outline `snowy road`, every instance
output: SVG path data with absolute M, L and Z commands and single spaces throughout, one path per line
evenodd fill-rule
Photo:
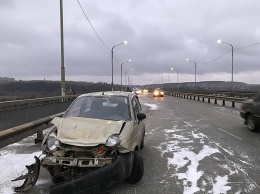
M 185 99 L 177 98 L 166 96 L 162 98 L 158 97 L 154 98 L 148 94 L 144 96 L 140 96 L 141 103 L 144 111 L 147 115 L 146 126 L 145 147 L 141 152 L 144 161 L 145 169 L 145 173 L 141 182 L 136 185 L 131 185 L 124 183 L 107 192 L 113 194 L 121 193 L 128 194 L 140 193 L 160 194 L 174 194 L 211 193 L 215 194 L 226 193 L 233 193 L 237 194 L 248 193 L 260 193 L 260 180 L 257 175 L 260 173 L 259 156 L 260 133 L 252 133 L 247 131 L 236 109 L 226 108 L 216 105 Z M 9 182 L 25 169 L 23 164 L 30 164 L 33 160 L 34 155 L 39 155 L 39 146 L 33 144 L 33 137 L 29 137 L 21 142 L 11 145 L 4 149 L 0 150 L 0 163 L 4 170 L 1 170 L 0 187 L 0 193 L 8 194 L 13 193 L 11 188 L 18 183 Z M 46 171 L 42 171 L 34 189 L 28 193 L 36 193 L 47 194 L 49 186 L 52 184 Z

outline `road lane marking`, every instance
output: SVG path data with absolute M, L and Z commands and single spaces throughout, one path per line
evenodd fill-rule
M 236 138 L 240 140 L 244 140 L 243 139 L 235 135 L 224 130 L 225 129 L 217 128 L 220 130 Z

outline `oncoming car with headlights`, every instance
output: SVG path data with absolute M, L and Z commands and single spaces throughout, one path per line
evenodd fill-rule
M 54 183 L 61 183 L 50 189 L 51 193 L 62 192 L 66 193 L 76 188 L 81 191 L 91 193 L 93 187 L 99 191 L 106 189 L 117 183 L 125 180 L 129 183 L 133 184 L 139 182 L 143 175 L 144 170 L 143 161 L 139 151 L 143 148 L 144 144 L 145 129 L 144 120 L 146 116 L 142 111 L 138 96 L 130 92 L 101 92 L 84 94 L 76 98 L 67 110 L 62 118 L 56 118 L 52 120 L 53 125 L 44 139 L 42 143 L 42 151 L 45 155 L 40 161 L 41 166 L 48 170 Z M 69 182 L 73 180 L 73 185 Z
M 158 88 L 154 90 L 153 93 L 153 97 L 159 97 L 157 96 L 162 97 L 164 96 L 164 92 L 159 88 Z

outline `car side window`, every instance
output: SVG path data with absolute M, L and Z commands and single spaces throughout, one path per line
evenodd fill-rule
M 140 103 L 137 97 L 136 100 L 135 98 L 139 111 L 140 113 L 142 109 L 142 108 Z
M 140 104 L 138 100 L 134 97 L 132 100 L 132 104 L 134 113 L 134 117 L 136 121 L 137 119 L 137 115 L 140 111 Z

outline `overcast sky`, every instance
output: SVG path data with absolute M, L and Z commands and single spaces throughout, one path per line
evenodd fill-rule
M 249 83 L 260 84 L 260 44 L 243 49 L 235 50 L 243 47 L 260 43 L 260 0 L 252 0 L 143 0 L 79 0 L 89 20 L 102 41 L 96 35 L 82 11 L 77 0 L 63 0 L 65 61 L 66 80 L 104 82 L 111 83 L 111 48 L 127 39 L 128 44 L 115 47 L 114 52 L 115 56 L 114 65 L 114 82 L 120 84 L 120 64 L 130 59 L 133 61 L 123 64 L 123 75 L 127 71 L 133 84 L 146 84 L 158 82 L 177 82 L 176 69 L 179 74 L 179 82 L 185 82 L 194 81 L 194 63 L 185 59 L 189 59 L 197 63 L 197 81 L 231 81 L 231 51 L 231 46 L 222 43 L 218 45 L 216 40 L 220 39 L 234 46 L 234 80 Z M 59 0 L 0 0 L 0 77 L 12 77 L 24 80 L 60 80 L 60 23 Z M 123 76 L 123 84 L 126 78 Z

